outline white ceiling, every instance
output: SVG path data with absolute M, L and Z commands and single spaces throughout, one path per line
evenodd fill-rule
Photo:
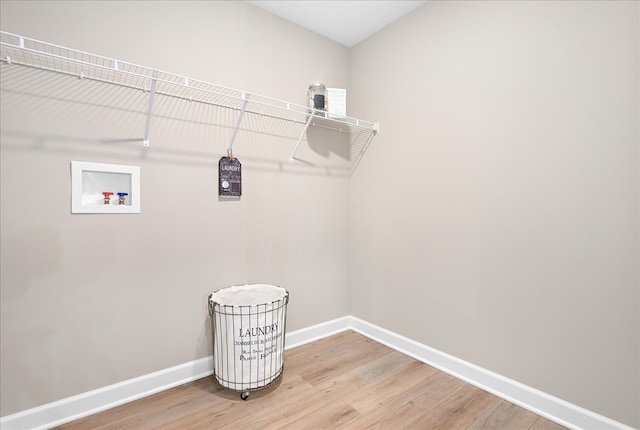
M 299 0 L 281 0 L 277 1 L 263 0 L 247 1 L 247 2 L 291 22 L 299 25 L 348 47 L 355 45 L 422 4 L 425 0 Z

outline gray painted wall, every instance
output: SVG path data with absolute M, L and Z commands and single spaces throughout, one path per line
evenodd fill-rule
M 437 2 L 427 4 L 350 50 L 350 95 L 360 116 L 378 118 L 382 130 L 351 180 L 350 269 L 349 307 L 353 315 L 629 425 L 639 426 L 639 203 L 639 2 Z

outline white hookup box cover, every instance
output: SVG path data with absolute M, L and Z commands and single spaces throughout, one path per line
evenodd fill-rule
M 209 296 L 209 308 L 212 319 L 214 375 L 219 383 L 224 387 L 237 390 L 247 390 L 263 387 L 277 378 L 283 370 L 286 311 L 288 300 L 288 292 L 285 288 L 264 284 L 251 284 L 253 285 L 234 286 L 218 290 Z

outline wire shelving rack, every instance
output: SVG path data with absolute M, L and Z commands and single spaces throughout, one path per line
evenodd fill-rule
M 379 129 L 379 123 L 343 116 L 337 116 L 305 106 L 214 84 L 127 62 L 69 48 L 2 31 L 0 35 L 0 61 L 8 65 L 18 65 L 110 84 L 149 92 L 148 107 L 144 136 L 140 139 L 145 147 L 150 145 L 150 132 L 155 96 L 160 95 L 236 110 L 238 114 L 233 135 L 228 146 L 228 152 L 232 153 L 233 144 L 244 114 L 249 113 L 271 118 L 299 123 L 305 125 L 288 160 L 294 161 L 296 152 L 309 126 L 316 126 L 350 134 L 351 143 L 361 146 L 360 157 Z

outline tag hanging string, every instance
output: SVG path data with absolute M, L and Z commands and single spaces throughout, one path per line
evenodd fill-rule
M 228 146 L 228 155 L 231 160 L 235 159 L 232 154 L 232 148 L 235 141 L 236 137 L 238 131 L 247 106 L 250 95 L 249 93 L 243 93 L 242 95 L 243 103 L 238 117 L 236 122 L 231 140 Z
M 230 159 L 230 160 L 234 160 L 234 158 L 233 153 L 231 148 L 228 148 L 227 153 L 227 154 Z

